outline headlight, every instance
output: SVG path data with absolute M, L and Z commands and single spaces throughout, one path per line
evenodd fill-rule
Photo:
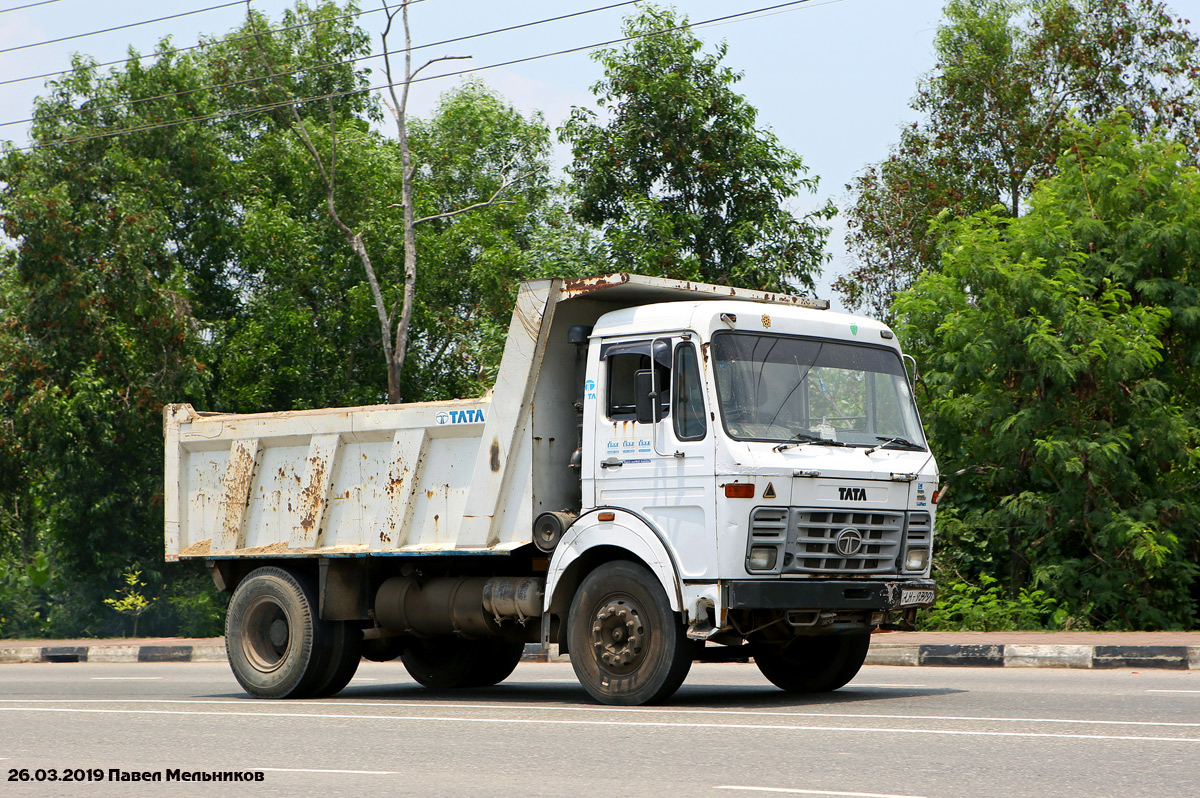
M 907 550 L 905 560 L 905 571 L 924 571 L 926 567 L 928 555 L 928 550 L 924 548 L 912 548 Z
M 777 560 L 778 551 L 776 547 L 752 547 L 748 561 L 748 570 L 762 571 L 773 570 Z

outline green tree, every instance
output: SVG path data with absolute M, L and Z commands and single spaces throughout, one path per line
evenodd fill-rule
M 1139 139 L 1128 113 L 1093 127 L 1077 123 L 1061 132 L 1067 149 L 1057 163 L 1057 175 L 1036 187 L 1024 215 L 1013 220 L 1002 207 L 943 223 L 946 240 L 940 271 L 926 274 L 896 300 L 900 332 L 916 351 L 929 392 L 923 406 L 944 474 L 958 472 L 942 507 L 948 522 L 940 527 L 944 564 L 973 582 L 983 574 L 1004 579 L 1014 595 L 1029 584 L 1045 590 L 1066 613 L 1100 628 L 1184 628 L 1197 615 L 1200 505 L 1196 500 L 1200 471 L 1196 365 L 1200 362 L 1200 299 L 1197 282 L 1200 243 L 1200 175 L 1182 145 L 1159 138 Z
M 16 247 L 5 255 L 0 338 L 0 418 L 18 466 L 3 474 L 6 504 L 18 506 L 24 551 L 46 550 L 60 579 L 62 624 L 69 626 L 99 603 L 98 591 L 131 560 L 158 560 L 155 534 L 161 524 L 161 408 L 164 402 L 202 397 L 205 375 L 191 323 L 188 283 L 193 282 L 197 304 L 220 304 L 229 291 L 210 267 L 225 256 L 202 254 L 196 245 L 207 229 L 215 233 L 205 244 L 219 254 L 231 240 L 218 232 L 231 206 L 219 166 L 223 161 L 214 131 L 185 127 L 149 130 L 123 138 L 85 140 L 23 152 L 8 147 L 0 159 L 0 222 Z M 35 143 L 95 132 L 100 127 L 136 126 L 137 121 L 185 116 L 208 107 L 199 94 L 179 102 L 107 108 L 145 92 L 194 87 L 205 79 L 191 65 L 163 57 L 148 69 L 138 66 L 103 79 L 85 60 L 36 104 L 32 136 Z M 93 107 L 76 110 L 87 99 Z
M 501 355 L 519 282 L 536 277 L 572 277 L 601 268 L 584 243 L 585 235 L 563 212 L 560 189 L 549 177 L 549 131 L 540 117 L 526 118 L 494 92 L 477 82 L 468 82 L 443 96 L 430 119 L 411 121 L 409 133 L 415 162 L 421 165 L 414 174 L 416 216 L 428 219 L 416 228 L 424 268 L 414 311 L 414 346 L 407 396 L 424 399 L 479 395 L 491 387 Z M 477 199 L 497 196 L 497 200 L 467 213 L 455 213 Z M 568 237 L 573 254 L 546 250 L 563 242 L 552 233 Z M 497 195 L 515 173 L 524 176 L 519 183 Z
M 687 20 L 670 9 L 648 6 L 624 23 L 624 35 L 635 38 L 622 49 L 599 51 L 595 57 L 605 68 L 605 77 L 592 88 L 607 119 L 589 109 L 575 108 L 559 135 L 572 146 L 574 161 L 568 168 L 576 195 L 574 212 L 580 221 L 601 228 L 610 268 L 779 291 L 810 290 L 824 260 L 823 247 L 829 229 L 820 224 L 835 213 L 830 203 L 798 219 L 787 206 L 801 192 L 815 193 L 818 179 L 809 176 L 801 158 L 780 145 L 772 132 L 758 127 L 757 113 L 733 87 L 742 76 L 722 64 L 727 50 L 723 43 L 711 54 L 702 53 L 703 43 L 686 28 Z
M 256 43 L 240 30 L 183 55 L 163 42 L 155 54 L 103 72 L 84 57 L 35 104 L 31 151 L 5 145 L 0 160 L 0 221 L 13 246 L 0 245 L 0 565 L 12 578 L 0 581 L 0 618 L 8 607 L 33 607 L 40 613 L 37 628 L 3 625 L 3 632 L 99 633 L 118 629 L 101 601 L 126 569 L 139 570 L 160 600 L 141 621 L 145 628 L 211 630 L 221 606 L 201 575 L 175 566 L 168 581 L 161 566 L 162 406 L 186 400 L 206 409 L 249 411 L 372 403 L 384 400 L 387 381 L 373 297 L 356 257 L 326 214 L 328 194 L 284 107 L 265 112 Z M 418 170 L 415 182 L 419 214 L 437 216 L 465 196 L 492 191 L 504 163 L 536 174 L 529 187 L 478 213 L 431 219 L 421 233 L 429 249 L 423 286 L 430 294 L 414 321 L 417 343 L 403 391 L 409 399 L 478 394 L 493 374 L 517 282 L 567 265 L 591 263 L 587 236 L 566 220 L 556 187 L 546 177 L 547 130 L 539 118 L 526 119 L 485 87 L 469 84 L 447 95 L 434 118 L 414 125 L 414 150 L 444 168 Z M 331 101 L 295 103 L 316 145 L 329 153 L 337 135 L 338 205 L 380 247 L 388 303 L 396 302 L 404 285 L 397 145 L 374 130 L 378 100 L 361 91 Z M 281 31 L 262 43 L 296 98 L 366 89 L 364 74 L 345 60 L 362 51 L 366 37 L 329 2 L 286 13 Z
M 0 161 L 0 222 L 15 245 L 0 264 L 0 448 L 13 456 L 0 469 L 5 524 L 16 527 L 15 568 L 41 550 L 49 554 L 57 591 L 45 631 L 75 633 L 116 628 L 96 610 L 109 584 L 132 562 L 154 584 L 161 583 L 162 405 L 180 400 L 205 405 L 214 364 L 219 374 L 225 345 L 253 277 L 245 268 L 244 205 L 254 188 L 245 184 L 249 152 L 273 129 L 270 115 L 242 113 L 253 100 L 231 45 L 224 41 L 190 53 L 175 53 L 165 40 L 152 57 L 132 53 L 126 65 L 102 73 L 89 58 L 78 57 L 72 72 L 51 84 L 35 105 L 30 151 L 5 146 Z M 336 61 L 341 40 L 316 24 L 293 32 L 291 44 L 325 63 Z M 353 85 L 355 72 L 331 67 L 300 78 L 317 90 Z M 315 9 L 299 8 L 287 22 L 320 22 L 338 9 L 326 2 Z M 321 41 L 333 42 L 322 57 Z
M 492 383 L 517 287 L 523 279 L 550 273 L 579 273 L 589 261 L 583 243 L 569 260 L 546 255 L 551 239 L 542 228 L 558 223 L 568 241 L 582 242 L 581 233 L 563 217 L 548 178 L 548 130 L 538 117 L 527 119 L 481 83 L 467 83 L 445 94 L 429 120 L 408 120 L 415 163 L 414 192 L 418 240 L 423 262 L 410 329 L 412 344 L 400 385 L 402 398 L 409 401 L 481 394 Z M 224 409 L 245 411 L 385 402 L 387 379 L 374 300 L 362 267 L 337 228 L 326 219 L 327 195 L 309 152 L 292 132 L 282 129 L 264 139 L 243 165 L 255 192 L 245 211 L 243 266 L 253 280 L 240 313 L 223 338 L 214 403 Z M 401 161 L 396 143 L 357 121 L 341 121 L 338 134 L 338 212 L 370 245 L 381 294 L 387 307 L 399 307 L 405 282 L 403 223 L 399 202 Z M 513 170 L 529 176 L 497 202 L 457 215 L 472 197 L 490 197 Z M 331 151 L 332 137 L 328 123 L 310 119 L 307 133 L 320 152 Z
M 904 129 L 888 158 L 864 171 L 847 187 L 853 199 L 847 211 L 847 246 L 858 265 L 834 284 L 847 303 L 886 318 L 894 292 L 907 286 L 917 275 L 937 268 L 940 249 L 938 229 L 930 229 L 929 221 L 944 210 L 960 217 L 1001 204 L 1009 216 L 1019 216 L 1036 182 L 1052 174 L 1063 147 L 1060 124 L 1070 114 L 1092 124 L 1124 106 L 1135 130 L 1143 135 L 1160 126 L 1195 155 L 1200 153 L 1200 42 L 1159 0 L 1104 2 L 1097 0 L 950 0 L 935 40 L 937 66 L 920 83 L 911 104 L 922 120 Z

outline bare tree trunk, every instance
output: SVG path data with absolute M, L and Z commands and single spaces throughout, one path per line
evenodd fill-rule
M 393 16 L 389 11 L 388 25 L 382 36 L 386 72 L 393 101 L 402 166 L 401 202 L 403 219 L 403 249 L 405 261 L 403 294 L 399 321 L 396 326 L 395 339 L 389 364 L 389 394 L 393 380 L 399 385 L 399 379 L 407 352 L 408 336 L 415 296 L 415 287 L 417 263 L 412 178 L 413 169 L 406 122 L 406 108 L 412 77 L 411 37 L 408 16 L 408 5 L 411 0 L 404 0 L 401 6 L 405 46 L 405 77 L 401 97 L 398 101 L 391 71 L 390 58 L 387 54 L 387 37 Z
M 388 309 L 375 271 L 361 233 L 347 225 L 337 210 L 335 193 L 336 177 L 336 119 L 330 101 L 331 150 L 328 169 L 293 101 L 288 103 L 293 129 L 313 158 L 326 188 L 328 215 L 345 237 L 362 264 L 370 286 L 381 329 L 381 341 L 387 369 L 387 397 L 389 403 L 399 403 L 402 399 L 400 382 L 406 357 L 415 297 L 417 267 L 416 224 L 435 219 L 448 218 L 475 209 L 504 203 L 498 198 L 514 184 L 535 173 L 531 172 L 510 177 L 506 171 L 515 161 L 515 156 L 505 167 L 501 184 L 489 199 L 447 212 L 416 218 L 413 191 L 413 165 L 406 124 L 406 109 L 410 85 L 418 73 L 433 64 L 448 60 L 466 59 L 471 56 L 443 56 L 430 59 L 414 71 L 412 65 L 408 5 L 419 0 L 402 0 L 399 7 L 404 29 L 405 72 L 401 95 L 397 97 L 387 44 L 391 26 L 397 12 L 382 1 L 388 24 L 381 36 L 389 92 L 392 99 L 391 109 L 395 117 L 402 164 L 401 204 L 403 217 L 404 287 L 397 304 Z M 280 89 L 285 90 L 260 41 L 261 34 L 256 34 L 255 38 L 264 67 Z M 247 21 L 253 26 L 252 17 L 247 0 Z

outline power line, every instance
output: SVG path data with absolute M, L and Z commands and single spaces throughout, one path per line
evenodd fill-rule
M 315 71 L 395 55 L 461 42 L 609 10 L 633 4 L 641 0 L 625 0 L 608 5 L 519 24 L 421 45 L 315 65 L 311 65 L 284 72 L 223 83 L 206 85 L 180 91 L 118 102 L 102 106 L 92 106 L 87 109 L 94 112 L 158 100 L 182 97 L 199 92 L 229 88 L 297 74 L 303 72 Z M 0 123 L 0 127 L 4 127 L 47 119 L 53 119 L 74 114 L 77 110 L 72 110 Z M 235 41 L 255 37 L 251 35 L 229 40 Z
M 392 84 L 382 84 L 362 89 L 354 89 L 273 103 L 240 110 L 223 112 L 87 135 L 57 139 L 16 149 L 22 151 L 41 149 L 58 144 L 72 144 L 165 128 L 196 122 L 205 122 L 270 111 L 296 104 L 332 99 L 385 89 Z M 812 0 L 791 0 L 786 2 L 749 11 L 726 15 L 702 21 L 592 44 L 491 64 L 485 66 L 413 79 L 411 83 L 423 82 L 479 72 L 562 55 L 608 47 L 654 36 L 661 35 L 805 4 Z
M 41 0 L 38 2 L 34 2 L 23 5 L 0 9 L 0 14 L 27 9 L 39 6 L 46 5 L 60 1 L 58 0 Z
M 243 4 L 242 0 L 235 0 L 223 4 L 134 23 L 127 24 L 80 34 L 72 35 L 14 47 L 0 49 L 0 54 L 18 51 L 87 37 L 179 18 L 199 14 Z
M 196 45 L 170 49 L 159 52 L 151 53 L 132 59 L 127 56 L 121 59 L 95 64 L 97 68 L 113 66 L 148 57 L 172 55 L 211 46 L 214 42 L 203 42 Z M 383 11 L 381 7 L 331 17 L 313 22 L 309 22 L 267 30 L 265 33 L 273 33 L 284 32 L 317 25 L 323 22 L 358 17 Z M 0 80 L 0 86 L 34 80 L 69 75 L 73 70 L 70 69 L 4 80 Z M 226 42 L 235 42 L 255 37 L 251 36 L 243 36 L 222 40 Z M 409 5 L 413 5 L 426 0 L 412 0 Z M 43 2 L 57 2 L 60 0 L 43 0 Z
M 762 19 L 792 12 L 800 9 L 791 8 L 774 11 L 769 11 L 758 16 L 747 17 L 745 21 L 751 20 Z M 845 0 L 824 0 L 824 2 L 812 3 L 807 7 L 813 8 L 845 2 Z M 700 24 L 694 27 L 713 28 L 745 20 L 735 20 L 731 22 L 721 22 L 710 24 Z

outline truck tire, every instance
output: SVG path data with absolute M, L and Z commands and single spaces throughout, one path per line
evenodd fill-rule
M 870 641 L 870 634 L 844 634 L 842 635 L 798 636 L 785 644 L 755 643 L 752 650 L 755 663 L 764 676 L 778 687 L 788 692 L 801 693 L 812 693 L 832 691 L 844 686 L 858 673 L 865 659 Z
M 388 636 L 363 640 L 361 647 L 361 656 L 369 661 L 376 662 L 387 662 L 395 660 L 402 654 L 406 644 L 406 638 L 399 636 Z
M 614 561 L 600 566 L 586 577 L 575 594 L 569 616 L 568 638 L 572 665 L 580 682 L 592 697 L 601 703 L 617 705 L 641 705 L 660 702 L 671 696 L 686 678 L 696 651 L 695 643 L 687 639 L 682 621 L 673 613 L 657 578 L 641 565 L 625 561 Z
M 226 621 L 226 647 L 231 668 L 238 682 L 252 696 L 263 698 L 290 698 L 307 696 L 327 667 L 328 657 L 327 639 L 330 633 L 327 623 L 318 620 L 315 588 L 307 577 L 276 567 L 262 567 L 255 570 L 238 585 L 230 601 Z
M 330 653 L 324 669 L 314 682 L 310 694 L 314 697 L 328 697 L 336 694 L 346 687 L 356 672 L 361 660 L 361 651 L 362 631 L 354 622 L 338 621 L 328 622 L 330 627 L 329 644 Z
M 401 655 L 401 660 L 411 677 L 423 686 L 434 689 L 448 689 L 462 686 L 470 664 L 465 640 L 457 637 L 438 637 L 425 639 L 418 638 L 409 641 Z
M 501 639 L 470 641 L 477 646 L 471 664 L 462 687 L 478 687 L 491 686 L 502 682 L 512 674 L 522 657 L 525 646 L 523 642 L 515 643 Z
M 401 659 L 412 678 L 424 686 L 435 689 L 446 689 L 490 686 L 501 682 L 512 673 L 519 661 L 525 645 L 498 639 L 467 640 L 463 638 L 447 636 L 434 638 L 411 640 L 405 648 Z

